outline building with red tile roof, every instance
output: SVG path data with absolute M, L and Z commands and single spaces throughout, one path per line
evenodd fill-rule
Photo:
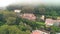
M 43 30 L 34 30 L 34 32 L 33 30 L 31 34 L 50 34 L 50 32 Z
M 60 20 L 56 19 L 58 20 L 54 20 L 49 18 L 45 20 L 46 27 L 47 26 L 52 26 L 55 22 L 57 26 L 58 25 L 60 25 L 57 23 L 60 23 Z
M 21 15 L 21 17 L 29 20 L 36 20 L 36 16 L 33 14 L 29 13 L 25 13 Z

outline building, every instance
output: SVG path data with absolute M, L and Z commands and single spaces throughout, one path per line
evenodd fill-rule
M 43 14 L 41 17 L 42 20 L 45 20 L 45 16 Z
M 22 16 L 20 17 L 30 20 L 36 20 L 36 16 L 33 14 L 29 13 L 25 13 L 19 16 Z
M 45 21 L 46 26 L 50 26 L 55 25 L 56 26 L 60 26 L 60 20 L 56 19 L 58 20 L 54 20 L 50 18 L 47 18 Z
M 52 19 L 46 19 L 45 22 L 46 26 L 52 26 L 54 22 Z
M 14 12 L 19 13 L 22 11 L 20 10 L 16 10 L 18 9 L 14 10 Z
M 57 17 L 58 20 L 60 20 L 60 17 Z
M 43 30 L 34 30 L 34 32 L 33 30 L 31 34 L 50 34 L 50 32 Z

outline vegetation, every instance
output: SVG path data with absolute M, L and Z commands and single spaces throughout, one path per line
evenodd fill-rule
M 9 11 L 7 11 L 3 10 L 5 11 L 0 11 L 0 17 L 1 15 L 0 19 L 1 17 L 0 22 L 0 34 L 30 34 L 32 30 L 37 29 L 35 28 L 39 29 L 40 28 L 40 24 L 42 27 L 42 24 L 44 25 L 44 23 L 43 23 L 39 24 L 41 23 L 40 22 L 30 21 L 26 19 L 23 19 L 17 16 L 15 12 Z
M 31 34 L 31 31 L 37 29 L 42 29 L 42 28 L 46 30 L 47 30 L 51 29 L 49 30 L 55 32 L 60 32 L 60 27 L 53 26 L 51 27 L 45 27 L 45 25 L 44 21 L 38 21 L 39 19 L 36 20 L 36 21 L 32 21 L 25 19 L 20 18 L 22 17 L 16 16 L 18 15 L 14 12 L 12 11 L 15 9 L 21 9 L 23 11 L 20 13 L 26 13 L 24 12 L 29 13 L 33 13 L 37 16 L 40 17 L 38 16 L 45 15 L 47 17 L 49 17 L 55 19 L 59 16 L 60 16 L 59 13 L 60 15 L 60 9 L 59 11 L 60 7 L 59 9 L 57 7 L 53 8 L 55 7 L 50 7 L 46 6 L 48 7 L 44 6 L 32 7 L 25 8 L 27 7 L 21 7 L 17 6 L 20 8 L 16 8 L 15 6 L 9 6 L 8 5 L 7 10 L 4 10 L 0 11 L 0 34 Z

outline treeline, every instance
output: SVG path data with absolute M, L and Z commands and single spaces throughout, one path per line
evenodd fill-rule
M 56 6 L 48 6 L 42 5 L 34 6 L 24 5 L 26 6 L 20 5 L 10 5 L 6 7 L 7 9 L 11 11 L 12 9 L 12 11 L 16 9 L 22 10 L 21 13 L 33 13 L 37 16 L 45 15 L 46 17 L 47 19 L 47 17 L 50 18 L 56 19 L 56 18 L 60 16 L 60 7 Z
M 60 16 L 59 13 L 60 15 L 60 7 L 56 6 L 47 6 L 43 5 L 33 6 L 25 5 L 27 6 L 19 5 L 11 5 L 7 6 L 8 11 L 9 10 L 13 10 L 18 9 L 22 10 L 22 13 L 31 13 L 38 14 L 42 15 L 40 14 L 45 15 L 54 16 L 57 15 L 55 16 Z

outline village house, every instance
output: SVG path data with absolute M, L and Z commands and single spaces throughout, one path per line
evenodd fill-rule
M 58 20 L 50 19 L 52 18 L 47 18 L 45 21 L 46 26 L 50 26 L 55 25 L 56 26 L 60 26 L 60 20 L 56 19 Z
M 14 11 L 14 12 L 19 13 L 22 11 L 17 9 L 15 10 Z
M 25 13 L 19 16 L 22 16 L 20 17 L 30 20 L 34 20 L 32 21 L 36 20 L 36 16 L 33 14 L 29 13 Z
M 40 19 L 44 21 L 45 20 L 45 16 L 43 14 Z
M 60 20 L 60 17 L 57 17 L 58 20 Z
M 34 30 L 34 32 L 33 30 L 31 34 L 50 34 L 50 32 L 43 30 Z

